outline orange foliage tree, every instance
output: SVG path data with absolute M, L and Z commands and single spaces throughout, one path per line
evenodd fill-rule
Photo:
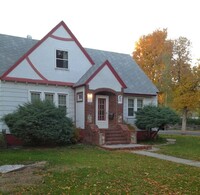
M 160 92 L 160 103 L 164 104 L 165 99 L 167 92 L 169 92 L 171 80 L 170 67 L 171 62 L 172 58 L 172 53 L 173 43 L 172 41 L 167 39 L 167 29 L 162 29 L 164 30 L 157 30 L 150 34 L 142 36 L 136 43 L 135 47 L 135 51 L 133 53 L 133 57 L 134 59 L 139 65 L 150 79 L 158 88 Z

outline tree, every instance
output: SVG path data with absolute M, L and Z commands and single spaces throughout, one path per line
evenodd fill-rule
M 173 48 L 172 73 L 173 77 L 172 80 L 175 84 L 181 82 L 182 77 L 188 73 L 192 72 L 191 71 L 190 66 L 191 68 L 191 42 L 185 37 L 179 37 L 178 39 L 174 40 L 173 44 Z
M 145 106 L 140 110 L 136 112 L 136 125 L 138 128 L 148 130 L 150 133 L 153 127 L 154 128 L 158 128 L 158 131 L 168 124 L 174 124 L 178 122 L 179 120 L 179 118 L 177 114 L 171 109 L 167 107 L 159 107 L 151 105 L 147 105 L 149 106 Z
M 62 109 L 58 108 L 52 103 L 48 101 L 35 101 L 32 103 L 27 103 L 21 106 L 19 106 L 15 112 L 5 115 L 3 119 L 9 128 L 12 134 L 21 139 L 25 144 L 38 145 L 61 145 L 70 143 L 74 133 L 74 126 L 72 120 L 66 117 L 65 113 Z
M 191 43 L 187 38 L 183 37 L 179 37 L 178 39 L 174 41 L 173 58 L 173 66 L 172 71 L 173 79 L 172 77 L 173 87 L 173 98 L 172 105 L 175 109 L 179 110 L 182 114 L 182 130 L 185 131 L 187 127 L 187 116 L 189 111 L 195 111 L 198 106 L 199 98 L 199 83 L 198 68 L 191 68 L 191 55 L 190 53 Z
M 162 29 L 164 30 L 157 30 L 150 34 L 141 37 L 138 42 L 136 42 L 135 50 L 133 53 L 133 57 L 136 61 L 137 63 L 143 70 L 153 83 L 156 85 L 160 92 L 159 95 L 159 104 L 164 105 L 168 105 L 168 103 L 171 99 L 171 65 L 172 57 L 173 41 L 167 39 L 167 29 Z
M 172 55 L 172 42 L 169 40 L 167 40 L 167 29 L 162 29 L 164 30 L 157 30 L 152 33 L 145 36 L 145 35 L 140 38 L 138 42 L 136 42 L 135 50 L 133 53 L 133 57 L 146 74 L 155 85 L 160 88 L 162 87 L 162 74 L 166 67 L 166 63 L 170 64 L 171 59 Z

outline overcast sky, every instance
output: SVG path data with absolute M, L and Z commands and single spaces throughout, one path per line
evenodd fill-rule
M 167 28 L 168 30 L 168 38 L 174 39 L 183 36 L 188 38 L 193 43 L 192 52 L 194 61 L 198 58 L 200 58 L 200 28 L 199 23 L 200 17 L 199 4 L 199 0 L 0 0 L 1 11 L 0 12 L 0 33 L 24 37 L 31 35 L 33 39 L 40 39 L 44 36 L 56 25 L 63 20 L 71 30 L 76 37 L 84 47 L 120 52 L 131 54 L 133 52 L 135 43 L 142 35 L 146 35 L 155 31 L 153 30 Z

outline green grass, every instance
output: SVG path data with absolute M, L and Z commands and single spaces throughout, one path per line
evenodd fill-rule
M 23 149 L 11 150 L 13 149 L 0 150 L 0 165 L 9 164 L 22 163 L 27 164 L 38 161 L 47 161 L 48 163 L 44 170 L 34 173 L 44 176 L 39 186 L 29 185 L 31 186 L 18 186 L 11 194 L 96 194 L 175 194 L 198 194 L 200 187 L 200 169 L 193 167 L 172 163 L 165 161 L 121 151 L 107 151 L 91 146 L 78 145 L 73 147 L 53 148 L 47 149 L 41 148 Z
M 165 145 L 157 146 L 161 149 L 157 152 L 160 153 L 170 155 L 183 158 L 200 161 L 200 136 L 196 136 L 178 135 L 160 135 L 160 139 L 165 139 L 167 138 L 176 139 L 176 143 L 175 144 Z

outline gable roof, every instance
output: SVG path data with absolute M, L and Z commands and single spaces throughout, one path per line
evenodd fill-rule
M 66 38 L 68 39 L 58 37 L 52 34 L 61 26 L 68 32 L 71 37 L 70 40 L 75 41 L 78 46 L 89 61 L 92 64 L 90 65 L 94 65 L 94 61 L 92 59 L 88 54 L 85 49 L 84 49 L 80 43 L 76 38 L 71 31 L 63 21 L 62 21 L 54 27 L 50 32 L 39 41 L 36 41 L 35 44 L 31 45 L 33 46 L 29 48 L 30 44 L 29 42 L 28 46 L 27 49 L 28 49 L 26 53 L 25 51 L 25 54 L 20 56 L 20 58 L 18 58 L 18 60 L 13 63 L 12 64 L 7 70 L 3 72 L 3 76 L 0 71 L 0 78 L 5 76 L 12 70 L 33 51 L 38 47 L 49 37 L 55 38 L 56 39 L 65 41 L 70 39 Z M 9 42 L 2 41 L 3 47 L 2 49 L 6 48 L 8 45 L 10 46 Z M 6 54 L 4 50 L 4 55 L 0 56 L 0 61 L 1 63 L 1 60 L 4 60 Z M 3 67 L 10 66 L 10 64 L 8 65 L 7 63 L 3 65 Z M 16 43 L 12 42 L 10 43 L 13 44 L 15 46 Z M 1 41 L 1 36 L 0 38 L 0 43 Z M 30 40 L 32 39 L 28 39 L 26 40 Z M 3 59 L 2 59 L 1 59 L 2 56 Z M 19 47 L 21 48 L 20 45 Z M 21 39 L 23 39 L 22 37 Z M 12 49 L 11 47 L 10 49 Z M 25 42 L 25 39 L 24 40 Z M 14 58 L 13 59 L 14 61 Z
M 108 60 L 106 60 L 102 65 L 97 68 L 95 72 L 94 71 L 92 75 L 90 75 L 90 76 L 85 83 L 86 84 L 88 84 L 101 70 L 106 66 L 108 67 L 113 74 L 114 76 L 118 81 L 123 88 L 126 88 L 126 85 L 125 84 L 118 74 L 112 66 Z
M 111 64 L 114 69 L 127 87 L 127 88 L 124 89 L 124 93 L 130 94 L 147 95 L 156 95 L 158 91 L 158 90 L 155 86 L 142 70 L 136 63 L 129 54 L 125 54 L 113 52 L 99 50 L 91 49 L 86 49 L 86 50 L 90 56 L 91 56 L 95 63 L 95 66 L 92 66 L 86 73 L 75 85 L 76 86 L 84 85 L 90 77 L 107 59 Z

